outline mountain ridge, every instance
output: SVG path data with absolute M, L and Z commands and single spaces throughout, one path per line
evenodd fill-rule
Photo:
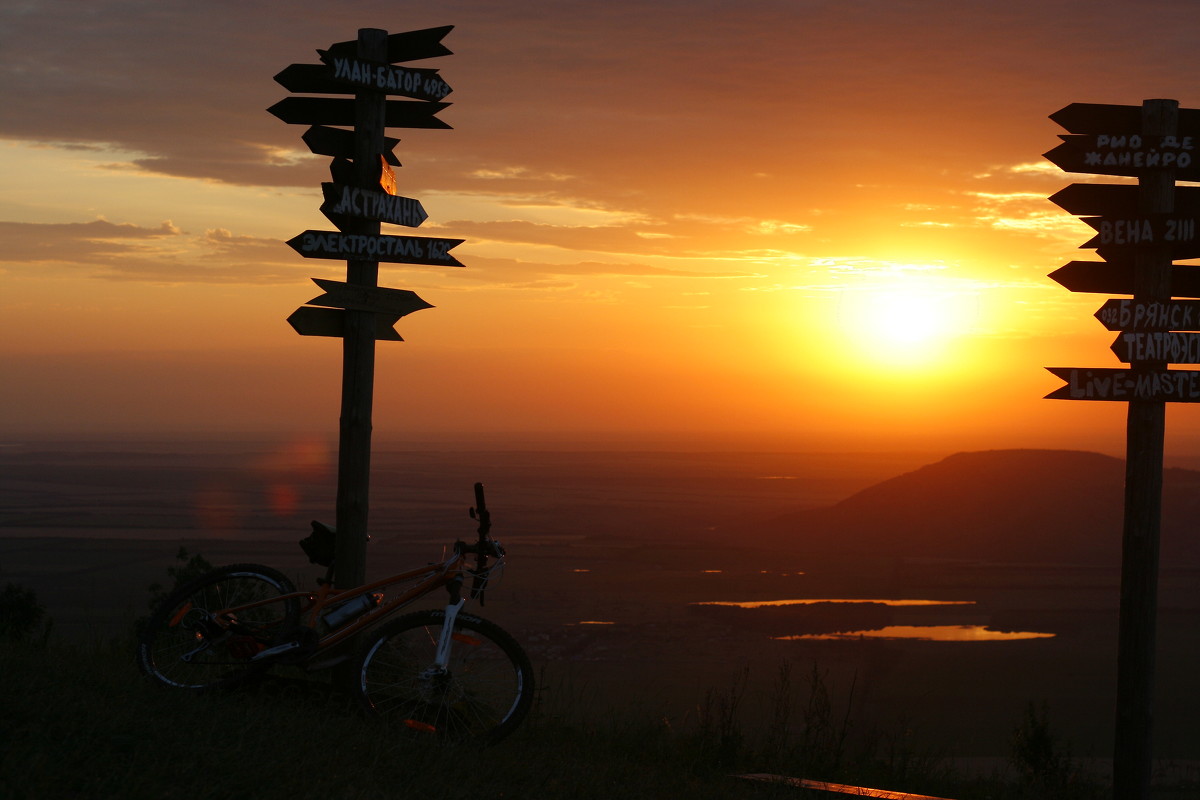
M 1076 450 L 1011 449 L 961 452 L 870 486 L 826 508 L 797 510 L 776 517 L 767 525 L 768 535 L 780 549 L 834 557 L 932 557 L 987 561 L 1120 564 L 1124 495 L 1124 460 L 1098 453 Z M 1164 470 L 1162 557 L 1163 564 L 1200 564 L 1200 538 L 1193 533 L 1200 506 L 1200 471 L 1172 468 Z

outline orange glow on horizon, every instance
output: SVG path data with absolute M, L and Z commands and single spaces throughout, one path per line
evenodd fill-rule
M 465 269 L 383 264 L 380 286 L 413 291 L 434 306 L 399 320 L 403 343 L 379 343 L 373 430 L 392 436 L 460 436 L 483 431 L 521 437 L 775 443 L 804 448 L 1073 444 L 1086 447 L 1108 437 L 1112 409 L 1071 408 L 1041 398 L 1059 385 L 1044 366 L 1110 367 L 1107 335 L 1091 317 L 1102 298 L 1071 294 L 1045 276 L 1081 253 L 1091 229 L 1046 199 L 1075 180 L 1042 158 L 1061 131 L 1046 116 L 1072 101 L 1128 103 L 1167 95 L 1200 107 L 1186 78 L 1163 77 L 1162 58 L 1190 56 L 1174 41 L 1152 58 L 1134 40 L 1110 54 L 1124 96 L 1112 97 L 1112 75 L 1092 69 L 1089 46 L 1051 35 L 1041 12 L 970 7 L 951 17 L 920 3 L 857 16 L 841 6 L 720 6 L 679 32 L 672 3 L 642 10 L 661 37 L 653 48 L 626 33 L 620 14 L 567 4 L 539 25 L 465 6 L 451 36 L 452 55 L 433 64 L 454 88 L 444 130 L 399 130 L 397 192 L 420 201 L 428 216 L 417 232 L 388 225 L 384 233 L 464 239 L 454 252 Z M 342 23 L 331 10 L 296 16 L 284 24 L 251 5 L 215 18 L 187 5 L 119 27 L 112 48 L 96 51 L 94 29 L 35 10 L 13 19 L 7 122 L 0 122 L 0 161 L 10 179 L 0 191 L 1 271 L 6 279 L 0 366 L 22 380 L 3 402 L 2 436 L 337 436 L 341 357 L 338 341 L 296 335 L 284 320 L 317 293 L 310 278 L 345 280 L 344 262 L 303 258 L 283 243 L 305 230 L 331 227 L 319 209 L 329 158 L 309 153 L 299 126 L 282 124 L 263 109 L 288 93 L 271 80 L 290 60 L 303 61 Z M 237 60 L 213 64 L 201 80 L 164 49 L 136 64 L 118 55 L 187 30 L 185 46 L 206 52 L 227 38 L 229 24 L 262 39 Z M 62 48 L 92 53 L 98 63 L 73 81 L 52 80 Z M 319 451 L 279 453 L 289 469 L 325 469 Z M 1200 417 L 1184 409 L 1172 422 L 1183 435 L 1200 436 Z M 445 25 L 441 10 L 419 11 L 404 25 Z M 826 30 L 796 53 L 795 30 Z M 56 30 L 56 50 L 35 45 L 46 30 Z M 217 84 L 227 90 L 214 110 L 208 90 Z

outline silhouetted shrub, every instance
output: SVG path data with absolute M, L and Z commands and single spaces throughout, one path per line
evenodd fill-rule
M 1025 716 L 1020 726 L 1014 730 L 1011 742 L 1010 761 L 1019 774 L 1021 798 L 1053 798 L 1057 800 L 1070 800 L 1074 798 L 1092 798 L 1097 789 L 1093 782 L 1080 774 L 1068 744 L 1062 742 L 1050 728 L 1048 703 L 1036 704 L 1030 700 L 1026 708 Z
M 181 546 L 176 556 L 177 560 L 183 563 L 179 566 L 168 567 L 167 571 L 172 583 L 168 588 L 157 582 L 151 584 L 148 588 L 150 595 L 148 602 L 148 608 L 152 613 L 174 591 L 185 584 L 208 573 L 214 569 L 213 565 L 199 554 L 189 555 L 187 549 Z
M 168 587 L 156 581 L 147 587 L 149 594 L 147 606 L 151 614 L 177 589 L 189 582 L 206 574 L 214 569 L 213 565 L 199 554 L 191 555 L 181 546 L 175 557 L 182 564 L 166 568 L 171 583 Z M 139 633 L 149 620 L 149 615 L 144 615 L 136 620 L 134 624 L 135 633 Z
M 46 616 L 45 608 L 38 602 L 34 591 L 25 587 L 9 583 L 0 594 L 0 639 L 7 639 L 13 641 L 30 641 L 40 629 L 43 642 L 48 637 L 52 624 L 47 618 L 43 626 L 43 620 Z

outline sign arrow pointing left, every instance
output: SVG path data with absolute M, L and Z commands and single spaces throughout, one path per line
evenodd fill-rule
M 346 310 L 337 308 L 300 307 L 287 318 L 287 322 L 301 335 L 310 336 L 320 336 L 340 338 L 344 336 Z M 398 321 L 399 317 L 376 313 L 374 338 L 378 340 L 395 341 L 404 341 L 399 334 L 392 326 Z

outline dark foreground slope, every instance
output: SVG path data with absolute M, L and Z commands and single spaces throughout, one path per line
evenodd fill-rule
M 1044 450 L 996 450 L 958 454 L 867 488 L 830 507 L 793 512 L 775 519 L 771 536 L 783 548 L 815 555 L 839 557 L 885 556 L 1079 564 L 1116 564 L 1120 559 L 1123 506 L 1124 461 L 1091 452 Z M 1162 551 L 1164 565 L 1200 564 L 1200 471 L 1168 468 L 1164 475 L 1164 511 Z

